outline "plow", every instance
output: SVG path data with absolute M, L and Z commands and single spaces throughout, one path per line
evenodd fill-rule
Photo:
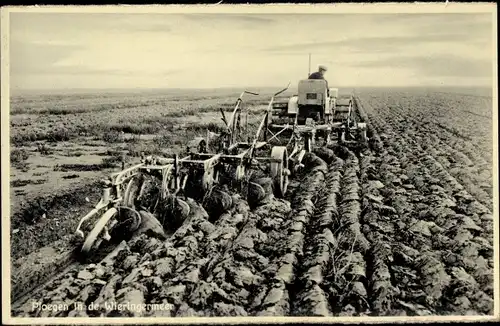
M 268 108 L 253 137 L 247 137 L 247 141 L 240 140 L 242 115 L 249 114 L 241 109 L 242 98 L 244 94 L 258 94 L 245 91 L 239 97 L 229 120 L 222 114 L 222 119 L 226 125 L 225 132 L 213 135 L 209 132 L 206 138 L 199 137 L 188 143 L 188 155 L 181 158 L 176 155 L 170 158 L 158 156 L 143 156 L 140 163 L 112 175 L 103 182 L 102 197 L 93 210 L 81 219 L 76 230 L 77 236 L 83 240 L 81 252 L 86 255 L 97 250 L 103 241 L 110 241 L 113 229 L 117 228 L 124 232 L 134 232 L 141 223 L 141 216 L 137 211 L 142 207 L 139 203 L 146 193 L 144 178 L 154 178 L 159 186 L 160 198 L 164 200 L 172 199 L 176 210 L 186 217 L 189 213 L 189 206 L 185 200 L 188 196 L 199 200 L 220 182 L 221 173 L 230 174 L 232 186 L 244 190 L 252 170 L 264 170 L 271 176 L 273 183 L 272 189 L 275 196 L 282 198 L 286 193 L 290 173 L 289 162 L 299 164 L 305 152 L 296 150 L 301 147 L 294 142 L 298 139 L 290 139 L 291 146 L 294 150 L 289 154 L 287 146 L 273 146 L 266 140 L 268 115 L 275 96 L 285 91 L 288 87 L 276 93 L 271 99 Z M 99 213 L 103 214 L 93 224 L 88 222 Z M 219 146 L 210 146 L 213 142 L 212 137 Z
M 326 90 L 324 80 L 301 80 L 298 87 L 298 95 L 294 95 L 285 103 L 276 102 L 275 98 L 287 90 L 290 85 L 272 95 L 255 132 L 250 134 L 248 130 L 248 110 L 243 109 L 243 95 L 259 95 L 245 90 L 239 96 L 229 118 L 221 108 L 221 114 L 225 127 L 221 133 L 207 132 L 207 137 L 197 137 L 188 143 L 186 156 L 165 157 L 152 155 L 142 156 L 140 163 L 113 174 L 103 182 L 102 197 L 93 210 L 83 217 L 77 227 L 76 234 L 83 243 L 81 251 L 85 256 L 97 251 L 103 242 L 109 242 L 114 234 L 122 235 L 131 233 L 138 229 L 142 222 L 139 210 L 155 211 L 160 201 L 169 202 L 171 211 L 179 215 L 181 219 L 189 215 L 190 207 L 186 202 L 187 198 L 202 200 L 218 185 L 225 179 L 232 189 L 236 189 L 245 196 L 248 192 L 249 181 L 253 171 L 262 171 L 272 179 L 272 194 L 278 198 L 284 198 L 287 192 L 289 177 L 299 173 L 303 167 L 301 163 L 306 153 L 312 151 L 317 141 L 321 138 L 326 146 L 330 144 L 335 136 L 339 142 L 345 144 L 349 142 L 366 142 L 365 123 L 358 123 L 354 117 L 352 99 L 337 99 L 338 89 Z M 148 202 L 148 185 L 153 181 L 157 198 L 156 202 Z

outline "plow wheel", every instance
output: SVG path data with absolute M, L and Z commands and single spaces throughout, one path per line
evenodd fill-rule
M 102 237 L 107 240 L 109 240 L 109 234 L 106 226 L 111 219 L 111 218 L 115 216 L 118 211 L 113 207 L 106 211 L 100 218 L 91 231 L 87 236 L 83 244 L 81 249 L 82 253 L 87 254 L 91 252 L 94 247 L 98 247 L 103 240 L 99 238 L 103 232 Z
M 271 162 L 270 168 L 271 174 L 273 181 L 275 195 L 280 198 L 284 197 L 287 189 L 288 183 L 288 177 L 290 173 L 288 166 L 288 155 L 286 147 L 282 146 L 277 146 L 272 148 L 271 157 L 273 160 L 277 160 L 277 162 Z

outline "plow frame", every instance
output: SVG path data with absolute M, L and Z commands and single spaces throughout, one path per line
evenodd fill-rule
M 272 115 L 268 124 L 268 132 L 273 135 L 269 140 L 277 139 L 278 135 L 290 130 L 292 134 L 286 146 L 293 146 L 291 151 L 293 154 L 296 150 L 310 152 L 316 143 L 316 139 L 322 134 L 325 145 L 329 146 L 332 142 L 332 135 L 334 135 L 339 144 L 345 145 L 362 143 L 366 144 L 368 139 L 366 133 L 366 123 L 362 122 L 358 122 L 354 115 L 354 100 L 352 94 L 349 98 L 348 109 L 342 117 L 335 119 L 335 113 L 339 111 L 343 112 L 346 105 L 343 105 L 340 97 L 332 109 L 332 111 L 325 123 L 317 124 L 311 118 L 307 119 L 305 125 L 298 125 L 299 110 L 292 114 L 285 114 L 285 117 L 294 119 L 293 123 L 279 124 L 272 123 Z M 276 107 L 285 110 L 283 102 Z
M 365 122 L 358 122 L 354 115 L 355 115 L 354 103 L 355 103 L 353 96 L 351 95 L 349 98 L 348 111 L 341 111 L 347 113 L 339 119 L 332 119 L 331 125 L 332 127 L 332 133 L 336 133 L 338 136 L 338 142 L 343 145 L 356 144 L 362 143 L 360 144 L 366 145 L 368 139 L 366 133 L 367 126 Z M 333 113 L 332 118 L 335 116 L 335 111 L 337 111 L 341 108 L 345 107 L 347 105 L 341 105 L 339 100 L 336 105 Z
M 275 146 L 271 148 L 270 155 L 266 157 L 256 157 L 256 151 L 270 146 L 268 142 L 259 140 L 266 129 L 266 123 L 268 119 L 267 111 L 251 141 L 245 142 L 236 142 L 236 134 L 241 132 L 241 105 L 243 95 L 247 93 L 259 95 L 251 92 L 243 91 L 238 99 L 232 112 L 230 119 L 227 120 L 221 108 L 222 119 L 226 125 L 225 133 L 221 136 L 223 140 L 223 152 L 207 153 L 208 138 L 198 137 L 188 144 L 188 155 L 179 159 L 178 154 L 172 158 L 168 158 L 151 155 L 147 156 L 141 155 L 141 163 L 135 165 L 113 174 L 107 179 L 103 181 L 102 197 L 92 210 L 82 218 L 76 228 L 75 234 L 84 240 L 81 250 L 82 254 L 89 254 L 95 247 L 99 247 L 103 240 L 110 241 L 109 231 L 119 223 L 120 209 L 129 209 L 135 212 L 135 220 L 133 224 L 136 230 L 141 223 L 141 216 L 134 208 L 134 198 L 131 198 L 131 187 L 135 177 L 140 173 L 152 174 L 156 171 L 160 173 L 161 185 L 161 197 L 165 198 L 170 195 L 187 197 L 184 191 L 186 183 L 192 172 L 191 167 L 203 172 L 202 183 L 204 191 L 210 190 L 214 183 L 218 182 L 219 170 L 228 165 L 236 168 L 234 178 L 238 183 L 242 184 L 248 176 L 248 171 L 252 168 L 265 166 L 269 168 L 273 183 L 275 196 L 283 197 L 287 191 L 289 173 L 288 166 L 289 157 L 285 146 Z M 86 235 L 84 231 L 83 223 L 102 211 L 105 211 Z M 180 201 L 183 206 L 189 207 L 186 202 Z M 272 105 L 273 96 L 268 107 Z M 277 93 L 285 91 L 288 87 Z
M 101 198 L 92 210 L 82 218 L 76 228 L 75 234 L 84 240 L 81 250 L 83 254 L 89 254 L 94 247 L 99 247 L 103 240 L 109 241 L 111 237 L 109 231 L 120 223 L 120 209 L 134 210 L 134 220 L 129 231 L 134 232 L 141 223 L 141 216 L 135 209 L 134 200 L 131 196 L 131 187 L 135 177 L 140 173 L 152 175 L 156 170 L 161 177 L 161 196 L 164 200 L 168 195 L 181 196 L 185 197 L 184 190 L 187 180 L 190 175 L 190 166 L 203 167 L 203 186 L 209 188 L 217 179 L 217 174 L 213 173 L 220 160 L 220 154 L 211 155 L 203 160 L 199 160 L 197 156 L 193 154 L 180 159 L 177 155 L 173 158 L 167 158 L 151 156 L 143 157 L 140 164 L 135 165 L 117 173 L 112 174 L 108 179 L 102 180 L 103 186 Z M 94 225 L 90 231 L 85 234 L 83 226 L 86 221 L 104 210 L 104 212 Z M 190 209 L 186 202 L 180 201 L 182 208 Z
M 230 165 L 236 168 L 234 179 L 238 182 L 244 182 L 248 175 L 247 171 L 255 167 L 262 168 L 263 164 L 269 168 L 274 187 L 274 193 L 279 197 L 283 197 L 286 192 L 288 184 L 288 177 L 290 174 L 288 167 L 289 156 L 286 146 L 272 146 L 267 140 L 267 125 L 269 118 L 269 113 L 272 107 L 274 97 L 280 94 L 288 89 L 290 85 L 274 94 L 271 98 L 266 111 L 255 133 L 252 138 L 248 138 L 247 142 L 240 141 L 236 142 L 234 137 L 230 137 L 228 144 L 224 149 L 224 154 L 220 154 L 220 163 L 226 165 Z M 236 115 L 241 116 L 238 105 L 233 111 L 231 118 L 227 124 L 228 130 L 231 130 L 231 136 L 240 128 L 236 124 Z M 270 149 L 270 155 L 263 157 L 257 157 L 256 152 L 261 149 Z M 244 120 L 248 121 L 247 116 Z
M 241 134 L 241 105 L 244 94 L 259 95 L 245 90 L 238 98 L 229 120 L 227 120 L 221 108 L 222 119 L 226 126 L 225 132 L 221 135 L 222 149 L 210 154 L 207 149 L 209 138 L 198 137 L 189 143 L 187 156 L 180 158 L 176 155 L 172 158 L 142 155 L 140 163 L 113 174 L 103 182 L 102 197 L 92 210 L 82 218 L 76 228 L 76 235 L 84 239 L 81 251 L 88 254 L 94 246 L 99 246 L 102 240 L 110 240 L 109 230 L 121 222 L 119 218 L 121 209 L 134 211 L 131 231 L 138 228 L 141 222 L 140 214 L 134 210 L 135 204 L 131 192 L 132 183 L 139 173 L 151 174 L 160 172 L 161 188 L 161 196 L 164 200 L 170 195 L 186 198 L 185 188 L 188 178 L 193 175 L 193 169 L 202 173 L 202 192 L 210 191 L 214 184 L 218 184 L 220 171 L 227 166 L 235 168 L 233 179 L 241 186 L 249 179 L 249 172 L 252 168 L 269 169 L 273 184 L 273 192 L 278 197 L 283 197 L 287 191 L 288 176 L 299 171 L 303 166 L 301 162 L 305 154 L 312 150 L 318 133 L 324 133 L 326 142 L 330 142 L 330 135 L 335 132 L 339 134 L 340 142 L 347 143 L 346 135 L 353 139 L 352 132 L 361 133 L 361 138 L 366 141 L 366 123 L 357 123 L 354 118 L 354 126 L 348 126 L 345 121 L 319 125 L 315 125 L 311 118 L 304 126 L 297 123 L 298 112 L 295 116 L 294 123 L 285 125 L 271 124 L 274 98 L 288 89 L 290 84 L 273 95 L 254 135 L 246 141 L 236 141 L 236 135 Z M 88 234 L 85 234 L 82 227 L 85 222 L 102 211 L 104 212 Z M 292 135 L 284 140 L 277 137 L 288 130 Z M 268 150 L 268 156 L 257 156 L 257 151 L 262 149 Z M 180 204 L 189 209 L 187 203 L 181 200 Z M 278 145 L 271 144 L 273 140 L 280 141 Z M 245 116 L 246 124 L 249 119 Z M 348 114 L 352 114 L 351 107 Z

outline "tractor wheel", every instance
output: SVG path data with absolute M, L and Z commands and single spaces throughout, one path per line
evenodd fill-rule
M 98 239 L 101 233 L 112 217 L 116 216 L 117 209 L 113 207 L 105 212 L 100 218 L 92 230 L 88 235 L 85 240 L 82 247 L 81 252 L 86 255 L 87 255 L 94 249 L 94 245 Z M 100 243 L 100 240 L 97 245 L 97 247 Z
M 271 154 L 271 158 L 277 162 L 271 162 L 270 166 L 271 176 L 273 180 L 274 190 L 275 196 L 279 198 L 283 198 L 287 190 L 288 182 L 288 177 L 290 173 L 288 166 L 288 155 L 286 147 L 282 146 L 273 147 Z

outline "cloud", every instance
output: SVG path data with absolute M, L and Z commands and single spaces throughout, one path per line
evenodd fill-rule
M 341 42 L 335 41 L 328 41 L 324 42 L 313 42 L 294 44 L 285 45 L 268 47 L 263 50 L 269 52 L 278 52 L 280 53 L 284 51 L 290 53 L 295 53 L 295 51 L 308 52 L 321 50 L 326 48 L 331 49 L 331 47 L 338 45 Z
M 337 43 L 340 45 L 351 47 L 360 51 L 375 51 L 379 49 L 394 50 L 398 50 L 406 46 L 417 46 L 426 43 L 437 43 L 463 41 L 464 36 L 460 34 L 423 34 L 425 35 L 403 36 L 371 37 L 369 37 L 345 40 Z
M 277 44 L 262 48 L 263 52 L 275 55 L 283 53 L 336 53 L 340 52 L 355 53 L 389 53 L 413 50 L 423 45 L 431 46 L 449 44 L 465 44 L 477 47 L 484 47 L 492 44 L 492 19 L 490 14 L 373 14 L 337 15 L 300 15 L 293 19 L 287 16 L 286 20 L 292 21 L 298 26 L 308 25 L 309 33 L 305 33 L 301 36 L 310 38 L 308 42 L 282 42 L 281 38 L 277 38 Z M 293 35 L 299 35 L 302 30 L 298 29 Z
M 319 42 L 314 42 L 268 47 L 263 51 L 282 53 L 280 52 L 308 51 L 313 51 L 332 50 L 336 47 L 341 48 L 347 48 L 359 52 L 385 52 L 398 51 L 404 47 L 417 46 L 426 43 L 443 43 L 466 42 L 468 37 L 467 35 L 457 33 L 455 34 L 428 34 L 408 36 L 391 36 L 369 37 L 352 38 L 335 41 Z M 474 38 L 472 41 L 482 40 L 479 38 Z
M 22 34 L 31 33 L 42 30 L 47 39 L 55 36 L 67 34 L 77 35 L 88 34 L 105 31 L 133 33 L 142 32 L 168 32 L 172 30 L 172 15 L 164 14 L 129 14 L 107 13 L 80 14 L 78 13 L 11 13 L 10 21 L 11 29 L 15 36 Z M 61 31 L 61 26 L 65 27 Z
M 41 69 L 28 72 L 31 75 L 44 75 L 48 73 L 55 75 L 82 76 L 82 75 L 101 76 L 128 76 L 135 75 L 139 72 L 132 70 L 128 69 L 98 69 L 90 67 L 82 66 L 73 65 L 69 66 L 54 66 L 47 70 Z M 154 77 L 163 76 L 169 76 L 173 75 L 178 74 L 184 71 L 183 69 L 172 69 L 168 70 L 160 70 L 153 72 L 149 71 L 141 72 L 141 76 L 150 76 Z
M 367 68 L 387 68 L 391 67 L 394 69 L 402 68 L 415 70 L 427 76 L 436 77 L 453 77 L 462 78 L 491 77 L 493 65 L 491 61 L 487 60 L 470 60 L 466 58 L 455 55 L 441 56 L 418 57 L 414 56 L 397 57 L 393 57 L 385 59 L 360 62 L 351 64 L 351 66 Z
M 465 22 L 491 22 L 492 15 L 488 13 L 400 13 L 392 14 L 383 13 L 379 14 L 366 14 L 373 19 L 377 19 L 380 21 L 388 21 L 406 24 L 418 24 L 431 23 L 435 25 L 436 21 L 439 21 L 444 24 L 462 24 Z
M 181 69 L 175 69 L 162 67 L 160 66 L 153 70 L 141 70 L 141 68 L 133 65 L 123 66 L 119 68 L 113 67 L 99 67 L 98 63 L 91 60 L 86 60 L 80 59 L 80 64 L 66 63 L 67 59 L 73 56 L 81 57 L 85 55 L 86 46 L 69 45 L 55 42 L 49 42 L 48 44 L 11 40 L 10 47 L 11 54 L 10 67 L 11 75 L 42 75 L 46 74 L 57 75 L 105 75 L 126 76 L 132 74 L 140 74 L 146 76 L 164 76 L 176 74 L 185 70 Z M 104 56 L 101 52 L 100 57 Z M 120 56 L 120 53 L 115 54 Z
M 53 44 L 46 45 L 38 43 L 15 41 L 17 40 L 10 40 L 10 64 L 11 74 L 38 73 L 49 72 L 58 61 L 81 49 L 82 47 L 73 45 Z
M 156 87 L 161 84 L 176 87 L 241 86 L 288 83 L 306 75 L 308 62 L 307 54 L 312 53 L 311 69 L 320 63 L 330 66 L 332 82 L 353 84 L 397 84 L 434 83 L 438 76 L 462 76 L 459 83 L 475 82 L 474 76 L 491 76 L 491 17 L 478 15 L 358 14 L 188 14 L 45 14 L 15 13 L 11 15 L 11 69 L 12 85 L 23 87 L 113 87 Z M 442 79 L 453 84 L 453 77 Z M 381 80 L 380 74 L 388 76 L 385 80 Z
M 486 30 L 491 32 L 493 25 L 493 18 L 491 14 L 485 13 L 431 13 L 419 14 L 421 13 L 409 14 L 376 14 L 367 16 L 374 25 L 379 24 L 403 27 L 415 33 L 424 34 L 430 33 L 434 34 L 439 33 L 448 33 L 452 32 L 471 35 L 476 33 L 483 34 Z
M 206 22 L 225 23 L 229 22 L 244 23 L 259 23 L 257 24 L 266 23 L 275 23 L 277 15 L 267 14 L 249 14 L 245 15 L 239 14 L 196 14 L 183 14 L 182 17 L 189 20 L 200 22 Z

